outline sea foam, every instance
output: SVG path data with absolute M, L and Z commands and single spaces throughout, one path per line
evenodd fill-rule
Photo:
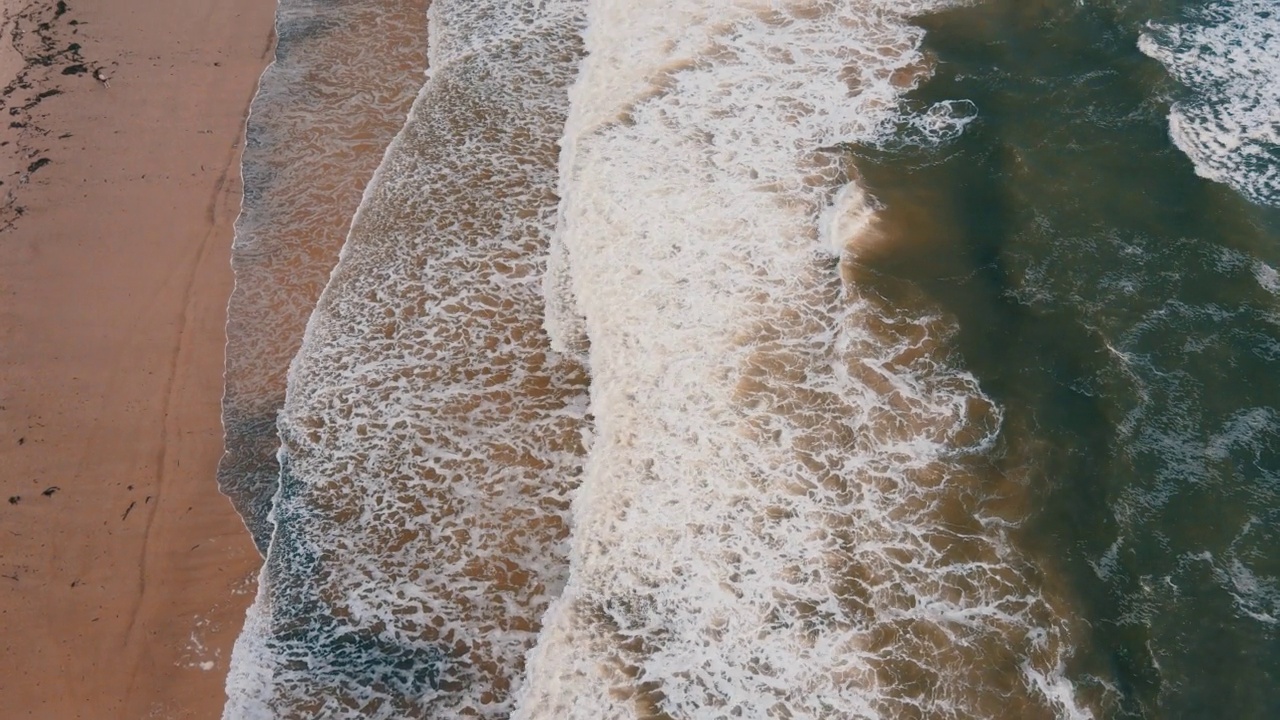
M 313 313 L 290 373 L 287 399 L 279 420 L 281 476 L 271 515 L 274 530 L 258 594 L 235 650 L 228 680 L 227 718 L 325 717 L 344 718 L 508 717 L 511 695 L 545 609 L 566 581 L 569 494 L 579 473 L 586 378 L 580 365 L 551 353 L 541 327 L 540 281 L 547 240 L 554 224 L 557 146 L 580 50 L 580 3 L 436 0 L 430 8 L 432 73 L 365 193 L 337 266 Z
M 288 366 L 300 346 L 306 322 L 329 276 L 363 190 L 388 143 L 403 124 L 407 110 L 422 83 L 425 0 L 353 0 L 339 4 L 320 0 L 282 0 L 277 9 L 275 59 L 262 76 L 251 108 L 242 163 L 244 195 L 231 257 L 236 283 L 229 302 L 223 408 L 225 453 L 218 468 L 219 487 L 232 501 L 262 552 L 270 543 L 271 527 L 267 517 L 278 480 L 276 417 L 284 401 Z
M 1001 427 L 1001 411 L 947 352 L 955 326 L 945 316 L 893 306 L 860 285 L 860 242 L 879 232 L 869 198 L 855 183 L 847 146 L 945 141 L 973 119 L 975 107 L 961 101 L 907 114 L 902 98 L 929 70 L 911 14 L 941 7 L 941 3 L 596 1 L 589 5 L 585 63 L 574 89 L 561 160 L 561 213 L 546 283 L 548 328 L 557 348 L 585 356 L 590 366 L 592 433 L 582 484 L 574 501 L 571 577 L 546 619 L 515 714 L 516 718 L 909 717 L 1089 717 L 1062 669 L 1071 648 L 1069 628 L 1007 537 L 1014 514 L 998 506 L 1021 494 L 1018 481 L 995 472 L 982 461 Z
M 1206 8 L 1190 11 L 1187 23 L 1152 25 L 1139 41 L 1141 51 L 1162 63 L 1189 91 L 1189 97 L 1173 102 L 1170 113 L 1170 134 L 1175 144 L 1192 159 L 1198 175 L 1228 185 L 1258 204 L 1280 205 L 1280 76 L 1280 12 L 1271 0 L 1231 0 L 1210 3 Z

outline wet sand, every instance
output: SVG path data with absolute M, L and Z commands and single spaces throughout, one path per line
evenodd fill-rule
M 260 558 L 227 500 L 217 492 L 213 473 L 223 446 L 219 417 L 232 224 L 240 204 L 240 156 L 245 115 L 258 77 L 271 56 L 273 3 L 268 0 L 139 0 L 129 3 L 8 3 L 5 43 L 15 22 L 22 61 L 0 51 L 5 121 L 0 129 L 0 449 L 0 684 L 5 718 L 213 718 L 221 713 L 229 652 L 245 615 Z M 93 77 L 101 69 L 110 86 Z

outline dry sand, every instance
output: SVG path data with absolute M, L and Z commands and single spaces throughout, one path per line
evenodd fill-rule
M 227 664 L 260 561 L 243 527 L 215 486 L 214 470 L 222 445 L 219 419 L 226 301 L 230 290 L 229 247 L 240 198 L 239 159 L 244 118 L 258 76 L 271 55 L 272 0 L 144 0 L 21 4 L 9 8 L 5 44 L 16 20 L 23 63 L 0 51 L 0 72 L 20 73 L 5 91 L 0 144 L 0 473 L 0 715 L 6 718 L 213 718 L 220 715 Z M 109 74 L 109 88 L 93 79 L 97 67 Z

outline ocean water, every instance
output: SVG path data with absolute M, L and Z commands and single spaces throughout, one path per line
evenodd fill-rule
M 224 463 L 223 485 L 268 549 L 259 592 L 231 661 L 226 718 L 1175 718 L 1280 716 L 1280 280 L 1280 112 L 1275 9 L 1255 0 L 728 1 L 662 0 L 435 0 L 423 36 L 431 71 L 386 153 L 373 137 L 349 156 L 382 161 L 365 190 L 339 257 L 299 252 L 296 267 L 328 275 L 280 394 L 277 380 L 242 386 L 257 476 Z M 312 152 L 285 142 L 261 148 L 259 208 L 306 180 L 279 175 Z M 249 227 L 282 234 L 328 206 L 316 201 Z M 337 84 L 353 96 L 390 79 L 373 61 Z M 286 284 L 292 267 L 237 278 L 238 294 Z M 380 15 L 323 4 L 335 27 L 366 28 Z M 255 320 L 232 302 L 229 349 Z
M 389 141 L 403 124 L 409 105 L 421 86 L 426 62 L 426 0 L 282 0 L 277 9 L 275 59 L 263 74 L 251 108 L 242 167 L 245 188 L 241 214 L 237 219 L 232 260 L 236 286 L 229 302 L 223 412 L 226 451 L 218 469 L 219 488 L 232 499 L 260 550 L 266 552 L 272 530 L 267 518 L 278 480 L 276 417 L 284 401 L 288 366 L 300 346 L 307 319 L 328 279 L 364 189 Z
M 580 471 L 587 374 L 573 359 L 551 353 L 541 329 L 541 267 L 555 219 L 557 145 L 580 52 L 581 7 L 578 3 L 521 4 L 435 1 L 430 10 L 429 78 L 365 192 L 337 264 L 306 328 L 279 418 L 281 475 L 270 517 L 273 533 L 256 600 L 235 651 L 228 683 L 227 717 L 353 717 L 372 718 L 505 716 L 543 612 L 565 583 L 569 498 Z

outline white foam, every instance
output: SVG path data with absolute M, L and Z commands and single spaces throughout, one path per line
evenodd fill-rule
M 847 253 L 856 256 L 859 243 L 867 241 L 870 237 L 875 218 L 875 210 L 861 186 L 855 182 L 850 182 L 837 192 L 829 205 L 825 208 L 819 221 L 819 230 L 822 246 L 829 249 L 836 257 L 842 257 Z
M 1228 0 L 1213 2 L 1202 9 L 1188 11 L 1188 22 L 1166 25 L 1152 24 L 1139 41 L 1141 51 L 1162 63 L 1172 75 L 1189 89 L 1191 97 L 1173 102 L 1170 115 L 1170 135 L 1177 146 L 1192 159 L 1198 175 L 1230 186 L 1255 203 L 1280 205 L 1280 81 L 1280 15 L 1273 0 Z
M 264 72 L 252 105 L 243 160 L 244 196 L 231 255 L 236 284 L 228 304 L 226 362 L 223 404 L 225 452 L 218 469 L 219 486 L 232 500 L 262 551 L 272 532 L 266 518 L 279 471 L 274 458 L 279 442 L 274 423 L 284 397 L 288 366 L 300 344 L 305 324 L 331 271 L 363 189 L 378 162 L 381 151 L 399 129 L 421 84 L 423 13 L 424 0 L 352 0 L 338 4 L 321 0 L 284 0 L 278 5 L 276 59 Z
M 1280 625 L 1280 578 L 1264 575 L 1251 566 L 1261 559 L 1258 548 L 1271 546 L 1267 541 L 1267 521 L 1251 516 L 1243 525 L 1232 542 L 1222 562 L 1217 562 L 1211 553 L 1206 552 L 1201 557 L 1212 566 L 1215 578 L 1232 598 L 1238 610 L 1242 615 L 1270 626 Z M 1260 527 L 1263 538 L 1256 537 Z
M 505 717 L 540 618 L 565 581 L 568 496 L 579 469 L 585 377 L 581 367 L 549 354 L 542 330 L 539 275 L 555 212 L 555 144 L 567 111 L 567 88 L 577 66 L 579 8 L 573 3 L 437 0 L 432 7 L 435 68 L 368 188 L 334 272 L 312 315 L 290 374 L 288 396 L 280 418 L 282 479 L 270 513 L 275 529 L 256 600 L 235 650 L 227 686 L 227 719 L 289 717 L 362 718 Z
M 588 354 L 594 437 L 574 511 L 571 578 L 546 618 L 514 718 L 1027 716 L 1032 714 L 1087 717 L 1063 671 L 1069 632 L 1004 535 L 1012 521 L 987 504 L 986 497 L 1018 495 L 1018 480 L 984 474 L 977 459 L 998 433 L 1001 412 L 947 356 L 948 319 L 900 311 L 841 283 L 831 252 L 846 253 L 864 237 L 871 218 L 839 146 L 899 142 L 913 121 L 900 100 L 927 64 L 918 47 L 922 36 L 896 3 L 597 1 L 590 3 L 586 62 L 574 88 L 561 161 L 561 216 L 551 261 L 560 267 L 548 283 L 549 327 L 560 346 Z M 939 139 L 949 138 L 968 111 L 948 104 L 919 122 Z
M 1280 295 L 1280 273 L 1273 267 L 1260 260 L 1255 260 L 1251 263 L 1254 276 L 1259 286 L 1273 295 Z

